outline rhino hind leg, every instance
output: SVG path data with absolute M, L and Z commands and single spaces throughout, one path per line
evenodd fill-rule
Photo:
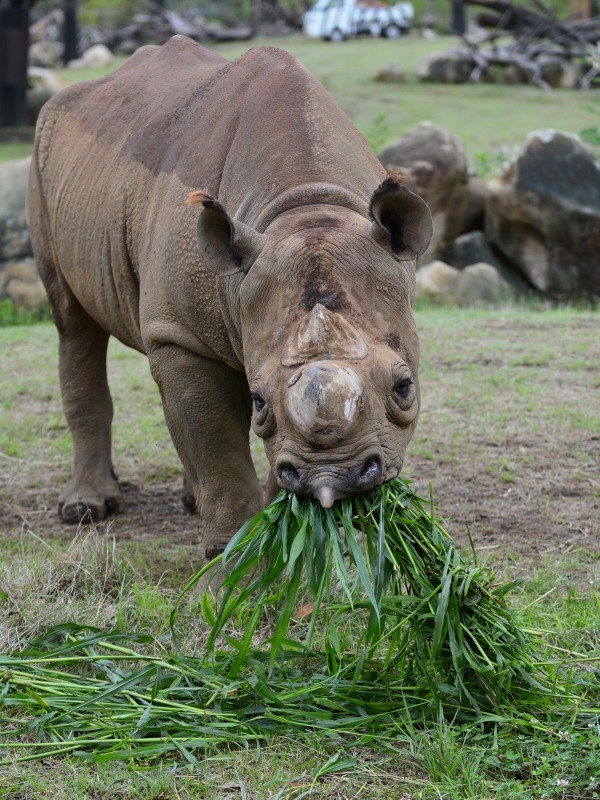
M 97 521 L 121 509 L 123 500 L 111 460 L 111 430 L 113 410 L 106 372 L 106 354 L 109 335 L 89 317 L 73 297 L 67 295 L 59 305 L 53 304 L 59 335 L 59 371 L 64 410 L 73 439 L 73 469 L 71 477 L 59 498 L 59 512 L 64 522 L 73 523 Z

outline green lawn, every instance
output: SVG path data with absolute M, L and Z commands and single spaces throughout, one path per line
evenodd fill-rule
M 417 81 L 417 70 L 420 63 L 429 53 L 442 52 L 457 44 L 455 37 L 443 37 L 429 41 L 410 36 L 396 41 L 365 39 L 352 40 L 337 45 L 297 35 L 283 38 L 262 39 L 249 42 L 211 46 L 228 58 L 234 58 L 252 47 L 263 45 L 283 47 L 299 58 L 333 95 L 377 151 L 395 140 L 419 121 L 428 120 L 453 132 L 463 141 L 473 167 L 487 176 L 498 170 L 503 162 L 522 144 L 530 131 L 550 127 L 574 133 L 600 125 L 596 91 L 555 90 L 546 92 L 532 86 L 506 86 L 498 84 L 458 85 L 454 86 L 422 84 Z M 397 63 L 406 71 L 406 84 L 381 84 L 372 78 L 383 65 Z M 97 70 L 61 70 L 61 75 L 70 82 L 92 79 L 102 74 Z M 21 156 L 27 152 L 26 146 L 0 145 L 0 161 Z
M 405 468 L 424 488 L 431 481 L 438 509 L 461 547 L 468 549 L 466 525 L 482 558 L 488 556 L 504 579 L 523 579 L 512 595 L 528 627 L 545 630 L 549 644 L 582 651 L 591 659 L 579 673 L 596 708 L 600 702 L 600 580 L 597 461 L 598 313 L 583 309 L 511 306 L 493 310 L 420 309 L 416 315 L 421 338 L 423 411 Z M 194 517 L 184 512 L 178 501 L 180 467 L 165 429 L 157 391 L 143 357 L 113 341 L 110 350 L 110 379 L 115 401 L 115 465 L 123 482 L 127 509 L 108 523 L 74 530 L 59 524 L 55 498 L 70 469 L 70 439 L 62 415 L 56 375 L 57 335 L 50 323 L 36 325 L 0 328 L 3 375 L 0 427 L 0 651 L 5 651 L 65 620 L 157 636 L 161 654 L 171 651 L 168 616 L 178 593 L 198 562 Z M 150 763 L 91 763 L 75 756 L 19 764 L 12 757 L 0 767 L 0 796 L 5 800 L 128 800 L 134 798 L 298 800 L 303 797 L 363 800 L 595 800 L 600 763 L 600 728 L 581 726 L 569 715 L 556 726 L 542 720 L 536 732 L 505 724 L 454 726 L 450 720 L 422 727 L 396 724 L 385 740 L 299 730 L 259 742 Z M 184 607 L 179 631 L 185 652 L 200 654 L 207 632 L 194 596 Z M 265 457 L 257 442 L 254 454 L 264 477 Z

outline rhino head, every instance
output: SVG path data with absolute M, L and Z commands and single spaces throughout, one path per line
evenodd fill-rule
M 368 209 L 369 217 L 344 203 L 305 202 L 280 213 L 261 232 L 230 217 L 218 202 L 203 193 L 197 200 L 205 206 L 198 220 L 198 241 L 203 265 L 223 277 L 218 283 L 222 309 L 248 377 L 252 407 L 252 428 L 263 441 L 277 484 L 299 494 L 317 498 L 327 508 L 338 498 L 364 491 L 397 476 L 402 467 L 406 447 L 414 431 L 420 407 L 418 375 L 419 347 L 411 306 L 414 295 L 414 258 L 426 249 L 431 235 L 431 216 L 423 200 L 406 188 L 399 176 L 391 175 L 374 191 Z

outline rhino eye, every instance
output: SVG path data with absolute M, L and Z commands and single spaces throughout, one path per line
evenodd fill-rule
M 252 423 L 252 427 L 255 433 L 260 437 L 264 439 L 270 438 L 274 433 L 277 427 L 275 417 L 272 408 L 261 394 L 252 390 L 250 394 L 253 406 Z
M 404 400 L 408 399 L 411 391 L 411 387 L 413 383 L 412 379 L 408 378 L 403 378 L 396 383 L 394 387 L 394 393 L 400 398 Z
M 251 395 L 251 399 L 252 399 L 255 412 L 258 414 L 265 408 L 266 402 L 258 393 L 252 391 Z

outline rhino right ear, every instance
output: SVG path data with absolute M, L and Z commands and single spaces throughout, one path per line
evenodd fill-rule
M 404 176 L 392 170 L 372 195 L 370 206 L 370 214 L 373 220 L 374 233 L 376 237 L 382 232 L 386 234 L 392 254 L 400 261 L 413 260 L 427 249 L 432 235 L 432 219 L 430 211 L 423 199 L 408 188 L 404 182 Z
M 240 221 L 231 218 L 221 203 L 201 189 L 190 194 L 187 200 L 188 204 L 202 204 L 203 208 L 199 216 L 197 226 L 197 243 L 203 266 L 212 273 L 221 276 L 232 275 L 240 272 L 247 273 L 259 255 L 266 240 L 266 236 L 255 231 Z

